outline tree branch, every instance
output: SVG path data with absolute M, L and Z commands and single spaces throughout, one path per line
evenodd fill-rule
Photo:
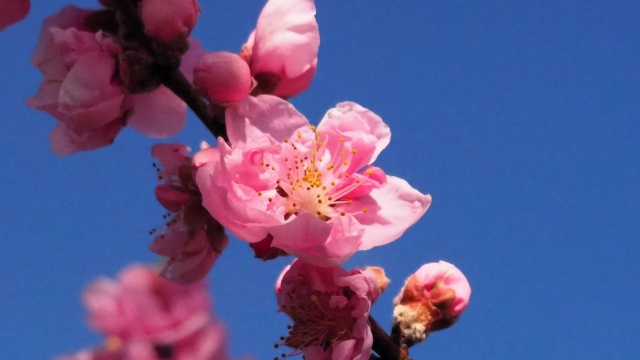
M 393 341 L 388 334 L 384 331 L 373 317 L 369 315 L 369 321 L 373 337 L 373 350 L 379 355 L 382 360 L 411 360 L 408 353 L 408 349 L 404 346 L 400 346 Z

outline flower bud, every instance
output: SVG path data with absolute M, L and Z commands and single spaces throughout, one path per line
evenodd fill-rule
M 211 52 L 202 57 L 194 69 L 194 85 L 209 98 L 212 102 L 221 103 L 232 103 L 240 101 L 247 97 L 253 88 L 253 82 L 248 65 L 239 55 L 227 52 Z
M 453 265 L 443 261 L 425 264 L 407 279 L 399 294 L 394 300 L 394 316 L 392 336 L 400 343 L 410 346 L 424 340 L 430 332 L 444 329 L 454 324 L 467 305 L 471 292 L 469 283 L 463 273 Z
M 370 274 L 375 279 L 378 284 L 381 293 L 385 291 L 387 287 L 391 280 L 387 277 L 383 268 L 375 266 L 368 266 L 363 269 L 363 272 Z
M 156 38 L 165 42 L 170 42 L 174 40 L 178 37 L 187 37 L 195 25 L 197 20 L 200 9 L 196 0 L 142 0 L 140 3 L 140 14 L 146 30 L 148 34 Z

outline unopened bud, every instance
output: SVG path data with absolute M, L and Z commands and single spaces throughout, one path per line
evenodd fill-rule
M 179 37 L 186 38 L 196 24 L 200 9 L 196 0 L 142 0 L 140 3 L 140 14 L 146 30 L 148 34 L 164 42 L 171 42 Z
M 375 266 L 368 266 L 363 269 L 363 273 L 364 272 L 371 274 L 376 280 L 380 289 L 381 293 L 385 291 L 387 287 L 391 280 L 387 277 L 383 268 Z
M 400 343 L 410 346 L 424 340 L 430 332 L 444 329 L 454 324 L 467 305 L 471 292 L 470 285 L 462 272 L 453 265 L 443 261 L 426 264 L 408 278 L 400 292 L 394 301 L 394 318 L 392 336 Z
M 194 85 L 209 98 L 212 102 L 221 103 L 232 103 L 240 101 L 247 97 L 253 88 L 253 82 L 248 64 L 242 59 L 239 55 L 227 52 L 211 52 L 202 57 L 194 69 Z

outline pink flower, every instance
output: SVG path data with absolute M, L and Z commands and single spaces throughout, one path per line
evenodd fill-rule
M 173 144 L 157 144 L 152 149 L 152 155 L 159 160 L 164 169 L 158 168 L 158 178 L 162 183 L 156 187 L 156 195 L 158 200 L 169 212 L 165 232 L 156 236 L 150 247 L 151 251 L 168 258 L 167 263 L 160 274 L 164 277 L 178 283 L 190 283 L 201 280 L 209 271 L 224 249 L 228 244 L 228 239 L 221 225 L 215 221 L 202 205 L 201 195 L 193 178 L 193 174 L 198 168 L 189 156 L 189 148 L 181 143 Z M 200 155 L 199 160 L 204 156 Z
M 165 137 L 177 134 L 182 128 L 186 120 L 186 105 L 168 89 L 162 86 L 150 92 L 141 94 L 130 94 L 124 87 L 116 72 L 117 63 L 122 51 L 118 45 L 101 31 L 96 33 L 87 30 L 86 23 L 91 11 L 68 6 L 55 15 L 45 20 L 39 42 L 30 62 L 45 75 L 37 94 L 26 101 L 30 107 L 44 111 L 55 117 L 59 122 L 51 134 L 52 150 L 61 156 L 106 146 L 112 143 L 123 126 L 129 125 L 149 137 Z
M 292 355 L 303 353 L 306 359 L 313 360 L 323 359 L 360 360 L 370 359 L 373 338 L 368 320 L 371 304 L 380 294 L 377 281 L 357 268 L 349 272 L 339 267 L 321 268 L 296 260 L 282 272 L 276 286 L 276 295 L 280 310 L 291 317 L 293 324 L 283 343 L 297 350 Z
M 230 146 L 220 139 L 217 157 L 197 171 L 196 180 L 203 195 L 203 205 L 222 225 L 239 238 L 252 243 L 261 241 L 271 235 L 273 239 L 270 245 L 318 266 L 333 266 L 341 263 L 358 250 L 364 250 L 394 241 L 425 213 L 431 202 L 431 197 L 418 192 L 402 179 L 386 175 L 381 169 L 370 166 L 390 140 L 390 130 L 376 114 L 354 103 L 345 102 L 328 111 L 316 129 L 289 103 L 275 96 L 263 95 L 251 97 L 225 111 Z
M 468 304 L 471 293 L 471 288 L 464 274 L 452 264 L 442 261 L 435 263 L 429 263 L 424 265 L 408 278 L 399 294 L 394 300 L 394 330 L 406 344 L 410 345 L 424 340 L 430 332 L 447 328 L 455 323 Z
M 0 0 L 0 31 L 4 30 L 8 26 L 16 23 L 26 17 L 30 9 L 30 0 Z
M 286 98 L 299 94 L 308 88 L 317 68 L 317 59 L 319 44 L 319 34 L 318 25 L 315 18 L 316 9 L 313 0 L 269 0 L 259 16 L 256 28 L 247 41 L 243 48 L 241 56 L 246 59 L 250 66 L 252 74 L 258 83 L 258 87 L 261 93 L 267 93 Z
M 186 39 L 195 25 L 200 11 L 197 0 L 142 0 L 140 3 L 140 14 L 146 30 L 150 35 L 165 42 L 170 42 L 179 37 Z
M 207 289 L 203 283 L 186 286 L 177 285 L 160 278 L 154 268 L 140 265 L 134 265 L 124 270 L 115 281 L 107 278 L 97 280 L 85 291 L 84 300 L 89 312 L 89 323 L 108 337 L 107 346 L 96 350 L 97 354 L 108 353 L 115 353 L 122 357 L 117 358 L 134 360 L 165 358 L 168 353 L 175 360 L 206 359 L 215 360 L 224 358 L 226 351 L 224 340 L 226 336 L 224 327 L 212 317 Z
M 237 54 L 226 52 L 211 52 L 202 57 L 194 69 L 194 85 L 213 102 L 220 103 L 234 103 L 242 100 L 248 96 L 253 87 L 253 82 L 248 64 Z

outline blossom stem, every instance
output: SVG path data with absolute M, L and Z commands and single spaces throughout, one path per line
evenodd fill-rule
M 381 360 L 412 360 L 409 356 L 407 346 L 400 346 L 394 342 L 391 338 L 372 316 L 369 316 L 369 322 L 373 336 L 373 350 L 379 355 Z
M 178 69 L 174 69 L 163 78 L 162 83 L 184 101 L 194 113 L 215 137 L 221 137 L 227 141 L 226 129 L 224 119 L 224 109 L 220 107 L 215 107 L 205 101 L 195 88 Z

